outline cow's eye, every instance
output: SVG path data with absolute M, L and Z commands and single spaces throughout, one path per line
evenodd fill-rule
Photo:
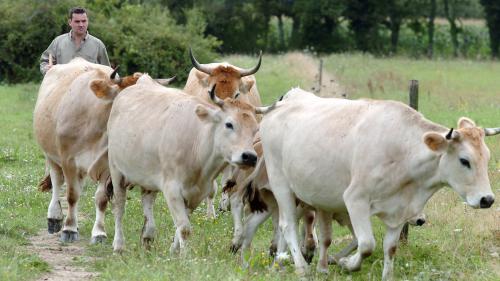
M 237 99 L 240 95 L 239 91 L 237 94 L 236 92 L 235 99 Z
M 225 125 L 226 128 L 229 129 L 233 130 L 234 128 L 232 123 L 228 122 L 226 122 Z
M 459 159 L 461 164 L 466 167 L 470 169 L 471 168 L 470 163 L 467 159 L 461 158 Z

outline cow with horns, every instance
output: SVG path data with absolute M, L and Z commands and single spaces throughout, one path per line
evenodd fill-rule
M 247 69 L 241 68 L 230 64 L 226 62 L 202 64 L 198 62 L 190 47 L 189 54 L 193 67 L 189 74 L 184 90 L 188 94 L 197 96 L 209 102 L 206 93 L 217 83 L 215 95 L 221 99 L 231 98 L 240 100 L 255 106 L 262 106 L 261 99 L 257 87 L 256 80 L 254 74 L 259 70 L 262 60 L 262 52 L 260 52 L 258 62 L 254 67 Z M 217 191 L 217 184 L 215 181 L 212 191 L 207 198 L 207 217 L 215 217 L 215 212 L 213 199 Z M 228 184 L 227 179 L 232 177 L 233 167 L 229 167 L 224 170 L 223 175 L 222 182 L 225 187 Z M 257 116 L 257 120 L 260 121 L 260 116 Z
M 359 270 L 363 260 L 374 252 L 375 242 L 370 217 L 376 215 L 387 226 L 383 244 L 384 258 L 383 280 L 393 279 L 393 262 L 402 228 L 409 219 L 421 213 L 429 198 L 444 185 L 448 185 L 459 194 L 466 203 L 474 208 L 489 208 L 495 202 L 488 176 L 488 162 L 491 154 L 485 143 L 485 137 L 500 133 L 500 128 L 490 129 L 477 127 L 473 121 L 467 118 L 459 118 L 457 130 L 449 129 L 425 119 L 420 113 L 401 103 L 392 101 L 328 99 L 316 97 L 299 89 L 292 89 L 275 110 L 266 115 L 261 122 L 260 131 L 264 155 L 270 186 L 279 207 L 279 225 L 291 252 L 298 273 L 306 273 L 307 265 L 298 245 L 295 218 L 295 197 L 316 209 L 319 228 L 320 255 L 318 271 L 327 271 L 327 249 L 331 242 L 331 217 L 337 215 L 349 216 L 357 242 L 357 252 L 350 256 L 340 258 L 339 264 L 349 271 Z
M 76 58 L 67 64 L 58 64 L 51 68 L 45 76 L 40 87 L 34 111 L 34 135 L 45 155 L 48 173 L 39 186 L 42 191 L 52 190 L 52 197 L 48 209 L 48 233 L 59 232 L 62 227 L 61 241 L 66 242 L 71 242 L 78 239 L 77 207 L 82 187 L 83 178 L 88 175 L 99 184 L 95 195 L 96 219 L 92 232 L 92 242 L 100 241 L 106 237 L 104 226 L 104 213 L 109 199 L 106 191 L 109 175 L 107 168 L 107 147 L 106 126 L 111 106 L 109 101 L 96 98 L 92 91 L 99 95 L 116 95 L 124 89 L 134 84 L 142 74 L 138 73 L 120 79 L 115 70 L 107 66 L 92 63 L 80 58 Z M 65 181 L 67 186 L 68 212 L 63 226 L 63 214 L 59 198 L 62 186 Z

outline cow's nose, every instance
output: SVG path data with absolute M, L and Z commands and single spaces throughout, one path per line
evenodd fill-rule
M 246 165 L 254 167 L 256 164 L 257 160 L 257 156 L 255 153 L 249 152 L 245 152 L 241 154 L 243 164 Z
M 421 225 L 425 224 L 426 220 L 424 219 L 417 219 L 416 224 L 419 226 L 423 226 Z
M 490 195 L 489 195 L 481 198 L 480 203 L 480 208 L 487 208 L 491 207 L 491 206 L 494 202 L 494 197 Z

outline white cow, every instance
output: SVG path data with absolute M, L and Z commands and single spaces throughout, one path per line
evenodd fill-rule
M 108 201 L 106 190 L 109 174 L 107 170 L 107 139 L 105 134 L 107 120 L 111 107 L 111 103 L 97 98 L 92 94 L 91 87 L 97 95 L 116 95 L 123 89 L 133 84 L 140 77 L 140 73 L 122 78 L 117 77 L 115 71 L 107 66 L 92 63 L 80 58 L 76 58 L 69 63 L 54 65 L 46 74 L 40 87 L 34 111 L 34 131 L 36 140 L 44 152 L 49 173 L 40 184 L 40 188 L 44 191 L 52 190 L 52 197 L 48 210 L 48 233 L 56 233 L 62 229 L 61 240 L 65 242 L 71 242 L 78 239 L 78 224 L 77 220 L 78 202 L 81 191 L 83 178 L 88 174 L 99 184 L 95 195 L 96 219 L 92 232 L 92 242 L 99 242 L 106 237 L 104 226 L 104 214 Z M 67 185 L 68 214 L 62 226 L 63 214 L 59 199 L 61 186 L 65 181 Z
M 488 208 L 494 203 L 494 195 L 491 190 L 487 170 L 490 153 L 484 141 L 484 136 L 500 133 L 500 129 L 480 129 L 470 119 L 462 118 L 458 121 L 458 129 L 454 131 L 425 119 L 420 113 L 401 103 L 392 101 L 330 99 L 320 98 L 299 89 L 292 89 L 274 111 L 263 118 L 260 130 L 270 185 L 279 207 L 279 224 L 292 254 L 297 272 L 303 275 L 307 270 L 307 266 L 298 246 L 295 221 L 295 196 L 316 209 L 320 232 L 320 259 L 318 265 L 318 271 L 327 271 L 327 261 L 326 250 L 331 242 L 331 217 L 337 215 L 349 215 L 355 235 L 358 240 L 357 253 L 340 259 L 340 265 L 350 271 L 359 270 L 363 259 L 373 252 L 375 244 L 370 218 L 374 214 L 383 221 L 387 230 L 384 240 L 384 261 L 383 280 L 393 279 L 393 260 L 403 224 L 420 213 L 431 196 L 445 184 L 450 186 L 473 208 Z
M 256 108 L 248 104 L 228 98 L 223 101 L 214 96 L 214 89 L 210 92 L 212 103 L 206 102 L 199 98 L 186 94 L 180 90 L 160 86 L 144 74 L 134 86 L 129 88 L 115 99 L 108 123 L 108 143 L 110 172 L 114 188 L 115 204 L 115 235 L 113 243 L 114 250 L 119 252 L 123 250 L 125 245 L 122 229 L 122 219 L 125 201 L 126 184 L 138 184 L 147 192 L 155 193 L 161 191 L 164 195 L 176 226 L 176 232 L 170 251 L 175 253 L 184 248 L 191 231 L 188 215 L 212 191 L 212 182 L 221 170 L 229 164 L 240 166 L 255 166 L 257 156 L 252 146 L 252 139 L 257 130 L 256 113 L 262 113 L 271 108 Z M 154 222 L 149 223 L 148 217 L 152 218 L 153 195 L 147 203 L 143 200 L 146 222 L 142 235 L 143 243 L 154 235 Z
M 202 64 L 197 61 L 190 47 L 189 54 L 193 67 L 190 72 L 185 85 L 184 90 L 187 94 L 197 96 L 206 101 L 211 101 L 206 93 L 216 84 L 218 85 L 215 94 L 219 99 L 233 98 L 243 101 L 257 107 L 262 105 L 254 74 L 259 70 L 262 59 L 262 52 L 260 53 L 258 62 L 253 68 L 245 69 L 235 66 L 226 62 Z M 215 218 L 215 210 L 213 200 L 217 192 L 217 182 L 214 181 L 213 189 L 207 198 L 207 216 L 210 218 Z M 223 171 L 222 182 L 225 187 L 227 179 L 232 177 L 232 167 L 228 167 Z M 260 121 L 260 116 L 257 116 L 257 120 Z

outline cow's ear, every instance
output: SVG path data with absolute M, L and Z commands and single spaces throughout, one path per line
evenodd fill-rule
M 208 87 L 209 85 L 209 75 L 206 74 L 202 72 L 198 71 L 196 72 L 196 76 L 198 80 L 198 81 L 202 87 Z
M 440 134 L 436 132 L 428 132 L 424 134 L 423 138 L 424 142 L 427 146 L 427 147 L 433 151 L 437 152 L 441 152 L 448 148 L 448 142 L 443 135 Z
M 210 108 L 204 105 L 200 104 L 199 103 L 196 107 L 195 112 L 198 117 L 199 118 L 204 121 L 212 121 L 214 122 L 220 119 L 217 113 L 219 112 L 219 110 Z
M 92 80 L 90 83 L 90 88 L 98 98 L 107 100 L 111 100 L 115 98 L 118 92 L 118 86 L 109 84 L 107 80 L 101 79 L 95 79 L 97 80 Z
M 458 122 L 458 127 L 459 129 L 464 128 L 471 128 L 476 127 L 476 126 L 475 122 L 470 119 L 465 117 L 461 117 Z
M 244 80 L 240 85 L 239 89 L 241 93 L 247 94 L 253 86 L 254 86 L 255 82 L 254 80 Z

